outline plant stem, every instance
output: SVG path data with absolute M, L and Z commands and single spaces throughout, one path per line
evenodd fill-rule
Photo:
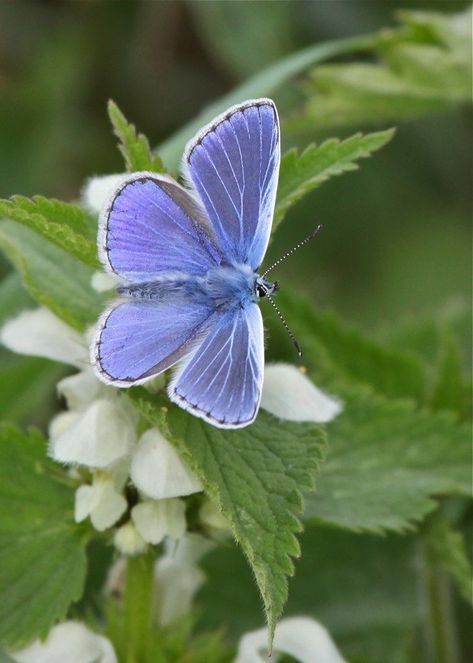
M 124 621 L 126 648 L 126 663 L 144 663 L 146 659 L 146 653 L 151 635 L 152 607 L 153 574 L 154 564 L 154 555 L 149 554 L 128 557 L 125 590 Z
M 451 599 L 451 589 L 449 579 L 443 571 L 438 568 L 429 539 L 429 532 L 427 531 L 418 543 L 418 553 L 420 588 L 421 620 L 422 631 L 423 659 L 426 663 L 459 663 L 459 655 L 455 633 L 454 617 Z

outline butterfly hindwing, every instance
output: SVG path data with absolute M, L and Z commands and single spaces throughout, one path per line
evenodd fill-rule
M 133 282 L 150 280 L 155 276 L 164 272 L 184 271 L 193 274 L 202 274 L 220 262 L 220 252 L 216 249 L 212 231 L 203 211 L 198 206 L 186 190 L 169 177 L 145 172 L 134 174 L 120 184 L 101 214 L 99 222 L 99 254 L 106 267 L 121 277 Z
M 223 315 L 211 330 L 193 356 L 178 372 L 168 387 L 168 394 L 173 401 L 196 415 L 217 426 L 225 428 L 237 428 L 247 425 L 253 421 L 259 408 L 263 377 L 264 353 L 263 322 L 259 307 L 253 302 L 243 308 L 237 307 Z
M 212 308 L 190 302 L 130 300 L 117 303 L 104 313 L 99 322 L 92 348 L 92 360 L 99 375 L 103 381 L 116 386 L 126 387 L 144 382 L 167 369 L 195 349 L 212 326 L 215 312 Z
M 206 127 L 187 145 L 184 157 L 184 167 L 204 206 L 212 224 L 220 248 L 229 262 L 247 263 L 255 270 L 262 261 L 268 244 L 274 210 L 280 159 L 280 142 L 278 117 L 274 103 L 268 99 L 259 99 L 235 106 Z

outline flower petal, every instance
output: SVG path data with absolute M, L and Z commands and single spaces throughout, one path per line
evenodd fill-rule
M 99 396 L 99 394 L 105 390 L 105 386 L 96 378 L 92 370 L 88 368 L 61 380 L 57 384 L 57 392 L 66 399 L 67 405 L 70 409 L 79 409 L 86 406 Z
M 94 478 L 93 486 L 86 485 L 80 486 L 76 492 L 75 501 L 75 518 L 76 522 L 80 522 L 90 515 L 92 523 L 96 530 L 102 531 L 110 527 L 118 521 L 125 511 L 127 507 L 127 500 L 115 490 L 114 481 L 113 477 L 99 472 Z
M 83 205 L 93 212 L 99 213 L 116 188 L 118 187 L 121 181 L 129 176 L 125 173 L 120 174 L 115 174 L 90 178 L 82 189 L 81 198 Z
M 184 563 L 166 556 L 157 561 L 155 575 L 157 586 L 157 606 L 160 624 L 165 626 L 191 611 L 193 598 L 195 594 L 205 581 L 205 573 L 195 565 Z
M 45 642 L 36 641 L 28 647 L 9 654 L 16 663 L 66 663 L 114 663 L 118 662 L 112 645 L 108 639 L 92 632 L 83 624 L 76 622 L 69 621 L 57 625 L 52 628 Z
M 50 447 L 50 454 L 55 460 L 66 463 L 75 463 L 97 468 L 104 468 L 129 453 L 135 442 L 135 424 L 128 410 L 123 407 L 121 402 L 104 399 L 98 399 L 79 415 L 72 424 L 56 438 L 52 437 Z
M 326 395 L 313 384 L 310 379 L 299 370 L 290 364 L 277 363 L 267 365 L 265 369 L 264 382 L 261 402 L 261 406 L 272 414 L 279 418 L 295 421 L 311 421 L 322 423 L 330 421 L 336 417 L 342 410 L 342 403 Z
M 58 318 L 45 308 L 25 311 L 5 324 L 0 331 L 0 342 L 15 353 L 44 357 L 81 368 L 88 362 L 88 350 L 85 342 L 81 335 Z
M 328 632 L 319 622 L 307 617 L 295 617 L 282 620 L 276 627 L 273 645 L 274 652 L 287 654 L 301 663 L 346 663 L 333 642 Z M 262 663 L 269 662 L 275 658 L 267 656 L 268 632 L 266 627 L 243 635 L 240 641 L 237 658 L 234 663 Z
M 163 540 L 165 536 L 169 536 L 174 539 L 178 539 L 182 537 L 186 530 L 185 505 L 183 501 L 178 499 L 166 499 L 155 501 L 146 501 L 137 505 L 132 509 L 131 516 L 134 523 L 138 531 L 146 542 L 157 544 Z
M 98 292 L 106 292 L 112 290 L 116 288 L 120 281 L 118 277 L 114 274 L 103 272 L 96 271 L 93 275 L 91 280 L 91 284 L 94 289 Z
M 203 490 L 201 483 L 193 473 L 182 461 L 173 447 L 162 435 L 157 429 L 150 429 L 142 435 L 133 457 L 131 469 L 131 478 L 137 488 L 146 496 L 155 499 L 161 499 L 188 495 Z
M 133 522 L 129 521 L 117 530 L 114 537 L 114 543 L 116 547 L 123 555 L 132 556 L 143 553 L 147 549 L 147 544 L 137 530 Z

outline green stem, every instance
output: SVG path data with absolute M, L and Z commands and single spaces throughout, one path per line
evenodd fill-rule
M 152 615 L 152 595 L 153 585 L 154 555 L 147 554 L 128 558 L 125 591 L 124 624 L 126 647 L 126 663 L 143 663 L 146 659 L 146 654 L 151 635 Z
M 456 637 L 450 583 L 448 578 L 444 572 L 438 568 L 429 538 L 429 531 L 420 540 L 418 544 L 418 552 L 420 587 L 421 621 L 423 645 L 423 660 L 427 663 L 459 663 L 459 655 Z

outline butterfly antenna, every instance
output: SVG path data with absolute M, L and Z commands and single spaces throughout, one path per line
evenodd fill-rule
M 267 274 L 274 268 L 303 246 L 313 240 L 315 236 L 316 236 L 323 227 L 320 223 L 311 233 L 291 249 L 284 254 L 269 267 L 262 275 L 263 277 Z
M 286 330 L 294 345 L 299 355 L 302 356 L 302 349 L 300 345 L 295 336 L 289 327 L 276 304 L 273 299 L 269 294 L 266 294 L 265 298 L 269 300 L 277 315 Z

